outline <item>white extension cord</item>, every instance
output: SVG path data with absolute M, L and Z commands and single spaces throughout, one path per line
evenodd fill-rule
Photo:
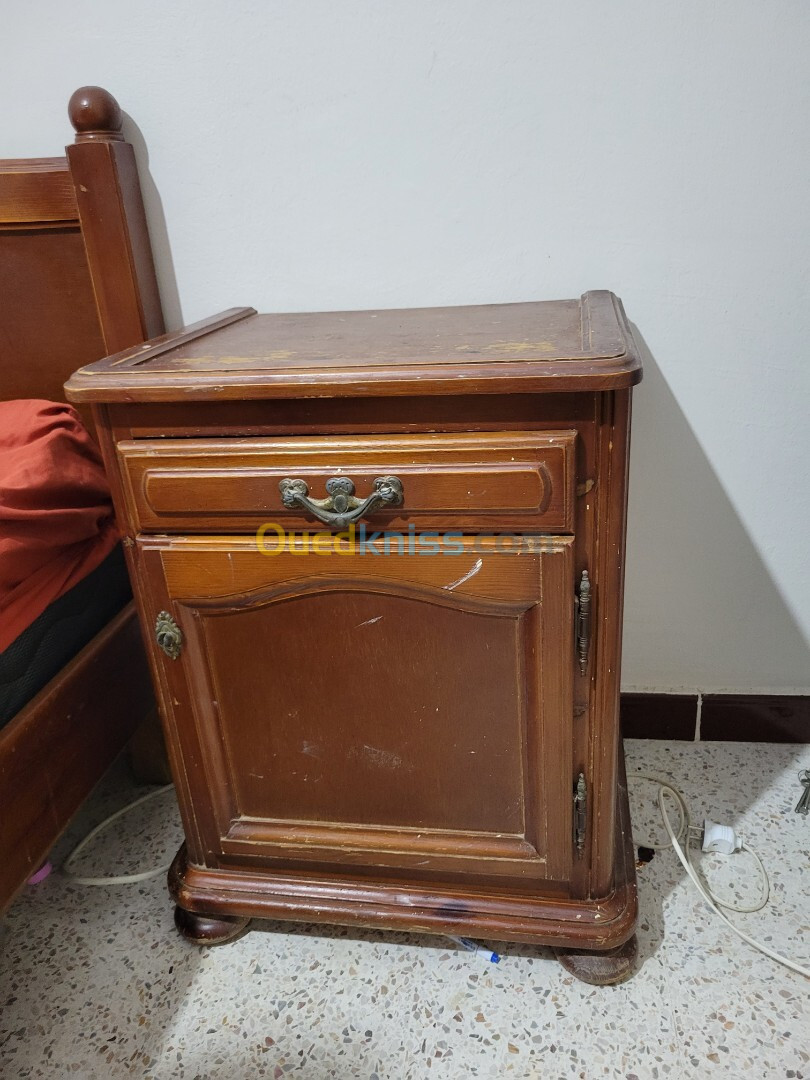
M 658 803 L 664 826 L 677 856 L 695 887 L 711 908 L 732 931 L 754 948 L 775 961 L 810 979 L 810 969 L 776 952 L 766 945 L 756 940 L 734 924 L 720 908 L 743 913 L 750 913 L 763 909 L 769 898 L 769 881 L 763 864 L 759 856 L 751 847 L 743 843 L 740 850 L 750 853 L 758 866 L 764 884 L 760 899 L 752 906 L 740 906 L 716 896 L 701 879 L 691 860 L 689 841 L 690 818 L 685 798 L 674 786 L 659 778 L 641 774 L 632 774 L 629 779 L 647 781 L 658 785 Z M 677 832 L 673 827 L 665 805 L 665 794 L 671 795 L 678 807 L 680 820 Z
M 77 875 L 71 869 L 72 864 L 89 843 L 118 819 L 133 809 L 173 788 L 172 783 L 149 792 L 128 804 L 108 817 L 92 830 L 67 856 L 62 866 L 62 871 L 75 882 L 82 885 L 102 886 L 122 884 L 132 884 L 149 880 L 168 871 L 168 866 L 162 866 L 146 871 L 126 875 L 97 877 Z
M 687 804 L 680 791 L 664 780 L 644 774 L 633 774 L 628 779 L 647 781 L 658 785 L 658 803 L 664 825 L 672 846 L 691 881 L 709 906 L 732 931 L 754 948 L 775 961 L 810 979 L 810 970 L 753 938 L 731 922 L 720 908 L 740 913 L 752 913 L 760 910 L 767 904 L 769 897 L 769 883 L 767 873 L 759 856 L 749 845 L 739 842 L 739 850 L 748 852 L 753 858 L 759 870 L 763 884 L 761 895 L 754 905 L 743 906 L 717 896 L 700 878 L 691 860 L 689 840 L 690 818 Z M 164 866 L 129 875 L 93 877 L 77 875 L 71 869 L 72 864 L 86 846 L 109 826 L 131 810 L 171 789 L 171 784 L 147 793 L 111 815 L 92 830 L 68 855 L 62 866 L 63 872 L 79 885 L 102 886 L 143 882 L 166 872 L 168 867 Z M 680 820 L 677 832 L 673 827 L 665 805 L 665 797 L 668 792 L 678 805 Z M 731 850 L 735 850 L 738 844 L 732 843 Z

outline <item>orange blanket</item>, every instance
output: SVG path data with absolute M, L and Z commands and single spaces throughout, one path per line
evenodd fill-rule
M 109 489 L 98 450 L 75 411 L 68 405 L 38 400 L 0 401 L 0 651 L 4 650 L 44 610 L 102 562 L 118 540 Z

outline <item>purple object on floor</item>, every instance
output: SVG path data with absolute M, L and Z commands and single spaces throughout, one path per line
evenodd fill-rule
M 49 876 L 53 868 L 50 861 L 46 860 L 42 866 L 27 880 L 27 885 L 36 885 L 40 883 Z

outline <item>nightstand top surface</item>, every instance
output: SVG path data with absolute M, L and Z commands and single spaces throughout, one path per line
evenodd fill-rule
M 240 398 L 377 396 L 619 389 L 638 381 L 642 370 L 621 304 L 611 292 L 584 293 L 582 299 L 458 307 L 258 315 L 250 308 L 235 309 L 78 370 L 66 385 L 69 398 L 76 401 L 218 400 Z

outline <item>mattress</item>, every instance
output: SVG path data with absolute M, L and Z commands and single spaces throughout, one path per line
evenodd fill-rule
M 97 567 L 46 607 L 0 654 L 0 728 L 14 717 L 110 620 L 130 600 L 131 592 L 122 549 L 118 543 Z

